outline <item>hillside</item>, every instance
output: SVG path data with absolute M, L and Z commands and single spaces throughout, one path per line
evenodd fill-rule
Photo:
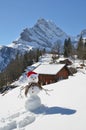
M 14 130 L 18 130 L 17 126 L 18 120 L 22 120 L 29 115 L 30 116 L 28 120 L 29 120 L 28 124 L 24 126 L 23 130 L 34 130 L 38 129 L 36 130 L 52 129 L 59 129 L 74 130 L 78 129 L 79 130 L 86 129 L 86 124 L 85 122 L 86 118 L 85 111 L 86 107 L 86 103 L 84 101 L 86 97 L 85 91 L 86 91 L 85 83 L 86 79 L 86 74 L 78 73 L 74 76 L 68 79 L 54 84 L 43 86 L 50 90 L 52 89 L 54 90 L 48 93 L 51 95 L 46 95 L 44 91 L 40 92 L 39 96 L 44 107 L 40 107 L 38 111 L 37 109 L 37 113 L 33 113 L 27 112 L 24 114 L 22 114 L 22 110 L 24 113 L 24 104 L 26 99 L 24 96 L 23 99 L 19 98 L 18 99 L 19 92 L 19 88 L 17 88 L 11 91 L 6 95 L 4 97 L 0 95 L 0 130 L 11 130 L 14 128 L 16 129 Z
M 77 130 L 82 130 L 86 129 L 86 122 L 85 124 L 86 116 L 85 112 L 86 108 L 86 102 L 84 101 L 86 98 L 86 88 L 85 84 L 86 80 L 86 70 L 85 68 L 83 69 L 78 69 L 78 72 L 72 76 L 65 80 L 62 80 L 58 82 L 49 85 L 41 86 L 44 88 L 49 90 L 51 91 L 46 91 L 49 93 L 48 94 L 43 91 L 42 89 L 38 95 L 41 101 L 41 103 L 40 107 L 35 110 L 31 112 L 30 111 L 26 111 L 25 108 L 26 101 L 30 98 L 28 93 L 28 97 L 25 97 L 24 95 L 24 91 L 21 92 L 22 96 L 21 98 L 20 93 L 20 88 L 28 83 L 28 78 L 23 74 L 18 81 L 17 81 L 12 84 L 16 84 L 20 87 L 14 89 L 10 91 L 5 95 L 4 96 L 0 95 L 0 130 L 12 130 L 12 129 L 16 130 L 20 129 L 21 130 L 35 130 L 54 129 L 65 130 L 63 129 L 70 130 L 74 130 L 79 129 Z M 39 62 L 48 64 L 48 63 L 51 59 L 49 55 L 47 55 Z M 27 68 L 26 72 L 30 69 L 32 69 L 38 66 L 41 63 L 37 63 L 32 66 Z M 35 104 L 36 106 L 38 102 L 36 100 Z M 78 61 L 77 64 L 78 66 Z

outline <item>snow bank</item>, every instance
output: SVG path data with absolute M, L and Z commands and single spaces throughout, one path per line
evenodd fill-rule
M 10 130 L 14 129 L 16 130 L 20 129 L 29 130 L 43 130 L 47 129 L 70 130 L 85 130 L 86 128 L 86 101 L 85 103 L 86 95 L 86 74 L 79 71 L 79 72 L 74 75 L 75 76 L 70 76 L 69 79 L 63 80 L 53 84 L 42 86 L 45 88 L 53 91 L 48 91 L 49 95 L 44 92 L 46 91 L 41 91 L 38 95 L 39 98 L 32 98 L 32 101 L 30 99 L 28 94 L 28 98 L 25 97 L 23 93 L 22 91 L 22 94 L 23 98 L 19 98 L 20 91 L 20 87 L 16 88 L 13 90 L 12 90 L 5 95 L 3 96 L 0 95 L 0 130 Z M 28 110 L 28 107 L 33 109 L 33 108 L 37 107 L 37 109 L 32 111 Z M 34 107 L 32 104 L 28 105 L 35 99 Z M 27 105 L 27 109 L 25 109 L 25 105 Z

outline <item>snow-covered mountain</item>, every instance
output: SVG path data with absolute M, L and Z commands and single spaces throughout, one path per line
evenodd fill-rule
M 44 19 L 38 19 L 37 23 L 31 28 L 25 28 L 21 34 L 20 32 L 20 37 L 16 40 L 11 43 L 10 45 L 6 46 L 4 46 L 0 47 L 0 71 L 4 69 L 9 63 L 12 58 L 14 58 L 17 52 L 22 53 L 24 53 L 34 48 L 38 48 L 42 49 L 46 48 L 46 50 L 51 50 L 51 48 L 54 44 L 54 43 L 58 41 L 63 44 L 65 39 L 66 38 L 68 37 L 66 33 L 64 32 L 52 22 L 50 21 L 48 21 Z
M 47 51 L 49 49 L 50 50 L 52 46 L 53 46 L 56 41 L 61 41 L 59 42 L 64 43 L 65 38 L 68 38 L 67 34 L 64 32 L 52 22 L 51 21 L 47 21 L 44 19 L 38 19 L 37 23 L 31 28 L 25 28 L 18 39 L 12 43 L 13 48 L 14 47 L 17 47 L 18 49 L 18 47 L 26 45 L 32 48 L 46 48 Z
M 85 29 L 81 31 L 80 36 L 81 34 L 83 38 L 86 38 L 86 29 Z
M 74 44 L 78 41 L 76 40 L 80 37 L 72 37 L 68 35 L 61 29 L 51 21 L 48 21 L 42 18 L 40 19 L 38 19 L 35 25 L 31 28 L 26 28 L 21 32 L 19 37 L 18 39 L 13 41 L 10 45 L 6 46 L 4 46 L 0 47 L 0 71 L 1 71 L 8 65 L 12 58 L 15 58 L 15 56 L 17 52 L 21 54 L 23 53 L 23 54 L 28 51 L 34 48 L 44 49 L 44 47 L 47 51 L 51 50 L 52 46 L 57 42 L 58 42 L 63 45 L 64 44 L 64 40 L 69 37 L 71 37 L 72 40 L 71 40 Z M 85 30 L 84 32 L 86 32 Z
M 83 39 L 86 39 L 86 29 L 84 29 L 84 31 L 83 29 L 79 35 L 77 35 L 77 39 L 78 39 L 82 36 Z
M 15 58 L 15 56 L 17 52 L 14 48 L 9 47 L 5 46 L 0 46 L 0 71 L 4 69 L 7 65 L 7 63 L 8 65 L 10 61 Z

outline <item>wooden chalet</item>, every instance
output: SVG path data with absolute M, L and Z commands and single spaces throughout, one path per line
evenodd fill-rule
M 58 81 L 59 80 L 63 79 L 67 79 L 70 74 L 71 74 L 67 66 L 62 64 L 41 64 L 41 65 L 37 67 L 34 71 L 35 72 L 39 74 L 39 83 L 40 81 L 42 85 L 47 84 L 53 83 Z
M 72 65 L 72 62 L 68 59 L 64 59 L 66 60 L 60 60 L 59 63 L 61 64 Z

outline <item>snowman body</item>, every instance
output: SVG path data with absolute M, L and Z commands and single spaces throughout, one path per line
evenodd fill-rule
M 30 86 L 28 90 L 29 97 L 28 98 L 25 103 L 25 108 L 28 112 L 28 110 L 31 111 L 32 111 L 40 107 L 41 105 L 41 100 L 39 96 L 38 97 L 38 93 L 39 93 L 41 89 L 40 90 L 39 86 L 37 86 L 38 79 L 38 75 L 34 74 L 33 73 L 30 77 L 29 75 L 29 79 L 28 79 Z
M 33 111 L 40 107 L 41 106 L 41 102 L 40 98 L 36 95 L 32 96 L 31 96 L 26 100 L 25 105 L 25 109 L 28 111 Z

